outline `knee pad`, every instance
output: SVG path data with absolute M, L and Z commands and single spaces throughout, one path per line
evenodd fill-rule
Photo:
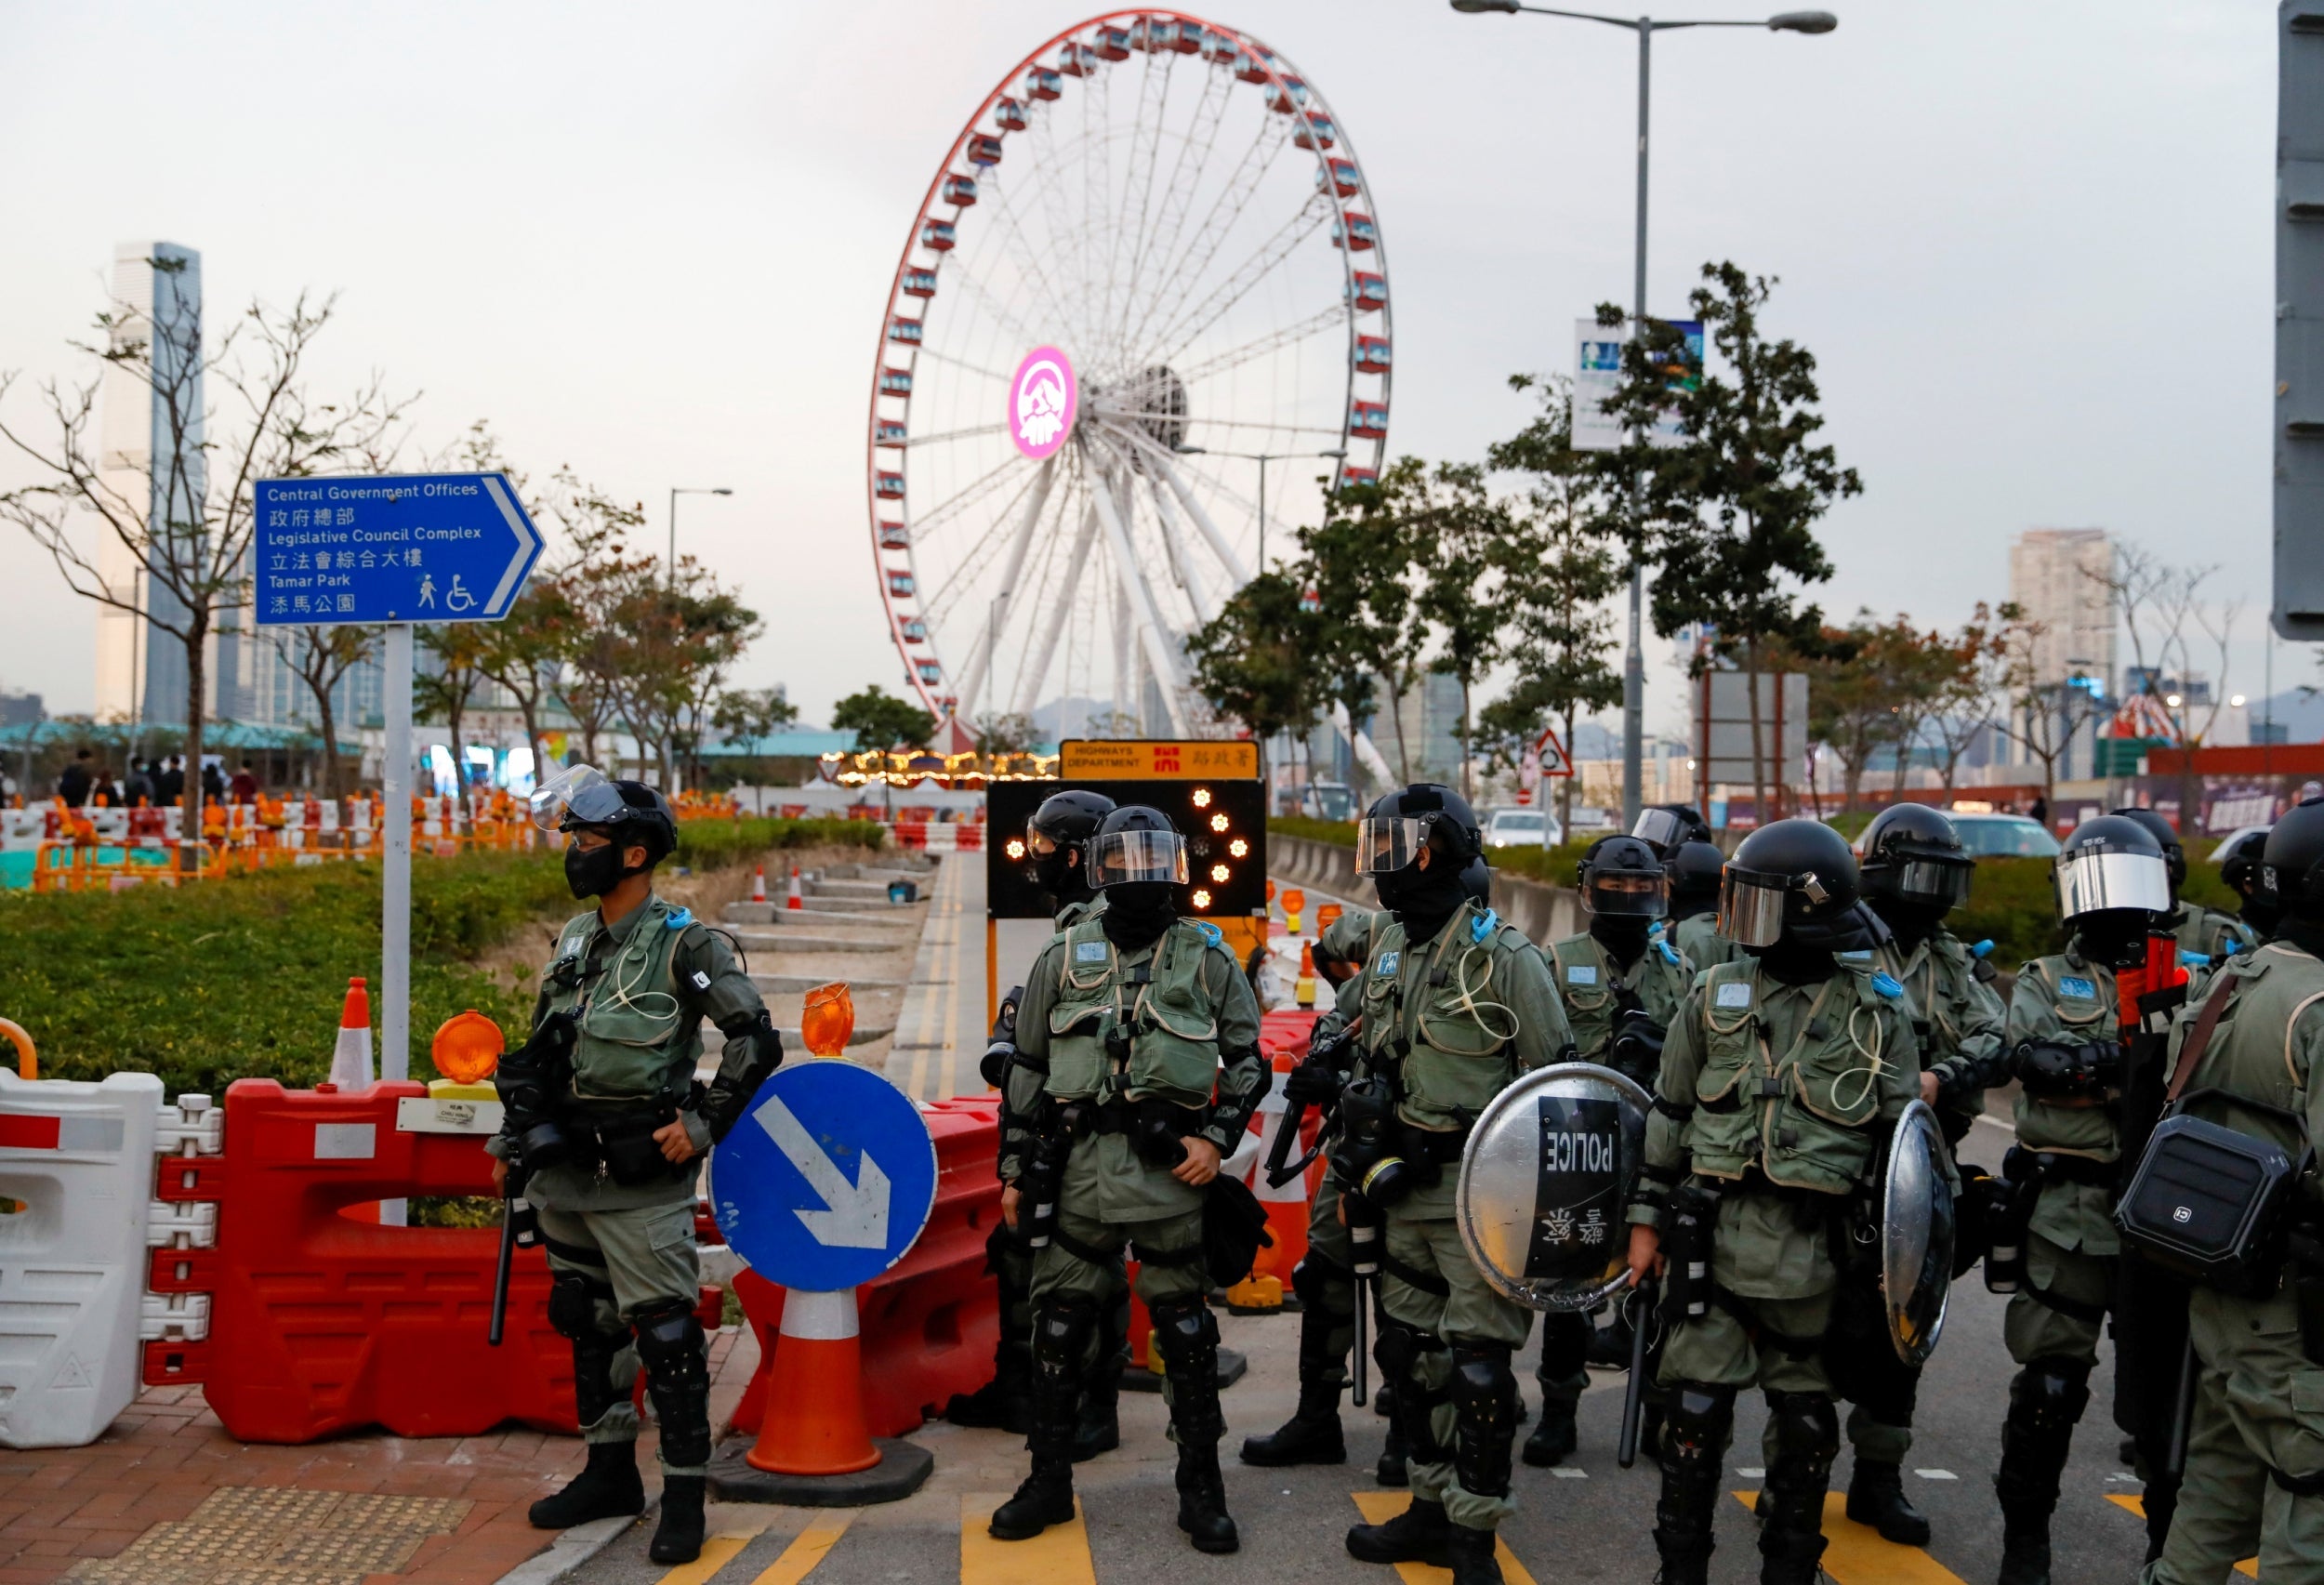
M 1183 1360 L 1195 1360 L 1206 1350 L 1215 1351 L 1220 1337 L 1216 1317 L 1200 1299 L 1188 1299 L 1148 1305 L 1154 1327 L 1154 1341 L 1162 1351 L 1166 1365 L 1175 1365 Z
M 1665 1412 L 1665 1440 L 1672 1455 L 1684 1463 L 1720 1460 L 1732 1423 L 1736 1389 L 1729 1387 L 1684 1380 L 1672 1388 Z
M 1803 1393 L 1782 1393 L 1771 1391 L 1766 1393 L 1773 1433 L 1779 1457 L 1802 1459 L 1812 1466 L 1828 1469 L 1839 1447 L 1839 1423 L 1834 1404 L 1828 1394 Z
M 2036 1358 L 2020 1370 L 2011 1385 L 2011 1418 L 2040 1433 L 2056 1433 L 2070 1431 L 2089 1403 L 2088 1379 L 2092 1367 L 2088 1362 L 2053 1355 Z
M 575 1341 L 588 1341 L 604 1335 L 597 1324 L 595 1299 L 605 1288 L 577 1274 L 567 1272 L 554 1276 L 548 1304 L 548 1318 L 557 1333 Z
M 706 1462 L 712 1442 L 708 1421 L 708 1380 L 706 1334 L 693 1310 L 680 1301 L 641 1313 L 633 1321 L 639 1354 L 648 1371 L 647 1386 L 660 1420 L 662 1460 L 666 1465 L 687 1466 Z
M 700 1368 L 706 1381 L 706 1335 L 693 1309 L 680 1303 L 670 1304 L 640 1314 L 633 1321 L 640 1358 L 654 1376 L 686 1374 L 689 1364 Z
M 1449 1389 L 1460 1420 L 1486 1427 L 1514 1429 L 1519 1389 L 1511 1364 L 1512 1351 L 1507 1345 L 1488 1344 L 1454 1346 L 1453 1371 Z
M 1033 1351 L 1037 1365 L 1052 1371 L 1075 1373 L 1081 1369 L 1088 1341 L 1096 1321 L 1096 1305 L 1085 1301 L 1046 1302 L 1037 1310 L 1034 1320 Z
M 1324 1311 L 1335 1316 L 1352 1316 L 1353 1312 L 1353 1275 L 1345 1268 L 1320 1256 L 1311 1249 L 1293 1270 L 1292 1290 L 1309 1309 Z M 1340 1303 L 1331 1303 L 1335 1288 Z

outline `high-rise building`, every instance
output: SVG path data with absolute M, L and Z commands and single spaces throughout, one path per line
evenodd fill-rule
M 109 363 L 101 380 L 99 481 L 146 539 L 162 543 L 199 523 L 206 489 L 203 442 L 202 302 L 200 255 L 166 241 L 117 244 L 111 284 L 114 345 L 147 342 L 149 357 Z M 140 551 L 110 529 L 99 530 L 97 576 L 114 603 L 99 606 L 95 662 L 95 710 L 100 720 L 179 723 L 185 720 L 188 677 L 184 646 L 157 623 L 181 623 L 184 607 L 150 573 Z
M 2093 760 L 2090 742 L 2101 713 L 2097 702 L 2116 697 L 2118 617 L 2115 600 L 2106 581 L 2113 572 L 2113 548 L 2108 532 L 2100 528 L 2026 530 L 2011 548 L 2010 597 L 2036 631 L 2031 642 L 2032 683 L 2066 702 L 2072 688 L 2083 696 L 2060 707 L 2059 722 L 2072 728 L 2070 745 L 2057 770 L 2062 777 L 2086 773 Z M 2020 764 L 2033 758 L 2019 742 L 2012 758 Z

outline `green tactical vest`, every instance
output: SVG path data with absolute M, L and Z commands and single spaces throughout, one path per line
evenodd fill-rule
M 1579 1061 L 1603 1063 L 1613 1037 L 1619 1009 L 1619 992 L 1627 985 L 1638 997 L 1647 1016 L 1667 1028 L 1675 1018 L 1691 977 L 1684 974 L 1683 961 L 1665 931 L 1652 936 L 1626 981 L 1597 939 L 1586 931 L 1553 944 L 1550 950 L 1553 978 L 1564 1005 Z
M 2067 953 L 2030 960 L 2021 972 L 2020 985 L 2029 978 L 2050 992 L 2051 1005 L 2044 1017 L 2029 1022 L 2012 1017 L 2010 1044 L 2028 1039 L 2075 1045 L 2119 1038 L 2116 984 L 2113 971 Z M 2029 1149 L 2084 1156 L 2103 1162 L 2116 1160 L 2120 1153 L 2119 1126 L 2114 1105 L 2075 1108 L 2054 1105 L 2021 1091 L 2015 1107 L 2017 1141 Z
M 1495 997 L 1495 984 L 1505 980 L 1504 965 L 1517 953 L 1537 951 L 1525 935 L 1465 902 L 1430 943 L 1407 951 L 1404 926 L 1386 914 L 1378 917 L 1371 955 L 1363 972 L 1362 1029 L 1359 1038 L 1368 1072 L 1393 1071 L 1394 1057 L 1402 1053 L 1402 1114 L 1419 1127 L 1443 1128 L 1474 1118 L 1515 1076 L 1516 1016 Z
M 1879 950 L 1882 967 L 1906 987 L 1914 1014 L 1928 1024 L 1928 1037 L 1921 1042 L 1921 1061 L 1924 1069 L 1959 1050 L 1961 1039 L 1960 1018 L 1974 961 L 1958 939 L 1943 933 L 1930 936 L 1913 955 L 1911 962 L 1894 942 Z
M 2300 1116 L 2304 1114 L 2309 1077 L 2293 1041 L 2294 1021 L 2324 1000 L 2324 962 L 2293 947 L 2273 944 L 2251 954 L 2239 954 L 2229 971 L 2236 986 L 2208 1048 L 2189 1077 L 2187 1092 L 2215 1088 Z M 2304 1128 L 2295 1128 L 2289 1120 L 2214 1100 L 2203 1100 L 2189 1108 L 2197 1116 L 2277 1143 L 2296 1160 L 2310 1143 Z M 2199 1014 L 2200 1001 L 2192 1000 L 2178 1021 L 2171 1053 L 2174 1064 L 2187 1030 Z
M 550 1011 L 580 1009 L 578 1037 L 573 1057 L 574 1099 L 581 1102 L 640 1102 L 653 1100 L 667 1082 L 681 1090 L 691 1080 L 701 1048 L 698 1019 L 688 1015 L 680 999 L 673 958 L 693 921 L 687 912 L 654 895 L 622 944 L 604 957 L 602 970 L 583 984 L 563 988 L 550 984 Z M 600 918 L 593 912 L 575 917 L 563 929 L 553 965 L 586 955 Z
M 1755 1163 L 1778 1184 L 1834 1194 L 1847 1193 L 1861 1180 L 1869 1163 L 1882 1099 L 1878 1061 L 1915 1060 L 1900 987 L 1889 995 L 1894 983 L 1867 963 L 1849 963 L 1814 990 L 1812 1010 L 1789 1050 L 1776 1051 L 1763 1024 L 1762 1000 L 1771 989 L 1753 960 L 1715 966 L 1697 979 L 1703 1050 L 1689 1140 L 1696 1172 L 1734 1181 Z
M 1048 1094 L 1063 1099 L 1140 1099 L 1151 1093 L 1185 1107 L 1201 1107 L 1211 1102 L 1220 1061 L 1218 1010 L 1200 979 L 1207 953 L 1226 951 L 1215 928 L 1182 918 L 1166 931 L 1142 966 L 1151 970 L 1151 981 L 1137 984 L 1099 919 L 1090 917 L 1062 931 L 1056 997 L 1050 1009 Z M 1117 1072 L 1107 1051 L 1107 1035 L 1119 1026 L 1131 1031 L 1127 1068 Z
M 1715 912 L 1689 917 L 1669 931 L 1678 949 L 1697 971 L 1723 963 L 1748 961 L 1748 955 L 1740 945 L 1717 932 Z
M 2256 944 L 2256 936 L 2251 928 L 2235 916 L 2189 902 L 2184 905 L 2184 917 L 2173 932 L 2182 953 L 2194 952 L 2210 958 L 2212 969 L 2221 968 L 2231 955 L 2249 954 Z

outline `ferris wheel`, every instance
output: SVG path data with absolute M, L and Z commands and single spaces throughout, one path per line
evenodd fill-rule
M 1376 479 L 1385 446 L 1393 344 L 1386 255 L 1360 163 L 1328 101 L 1283 55 L 1236 29 L 1173 11 L 1131 11 L 1097 16 L 1050 39 L 1010 71 L 952 142 L 915 218 L 891 284 L 871 389 L 866 492 L 879 595 L 911 686 L 946 726 L 944 747 L 965 746 L 964 721 L 1032 710 L 1053 698 L 1152 733 L 1200 732 L 1208 712 L 1191 692 L 1183 641 L 1261 566 L 1287 557 L 1297 524 L 1317 521 L 1325 489 Z

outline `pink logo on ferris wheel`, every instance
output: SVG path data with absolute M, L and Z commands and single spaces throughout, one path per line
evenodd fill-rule
M 1035 349 L 1022 361 L 1011 382 L 1010 421 L 1011 438 L 1020 453 L 1030 460 L 1044 460 L 1059 450 L 1070 433 L 1077 410 L 1077 386 L 1070 362 L 1061 350 L 1047 346 Z

